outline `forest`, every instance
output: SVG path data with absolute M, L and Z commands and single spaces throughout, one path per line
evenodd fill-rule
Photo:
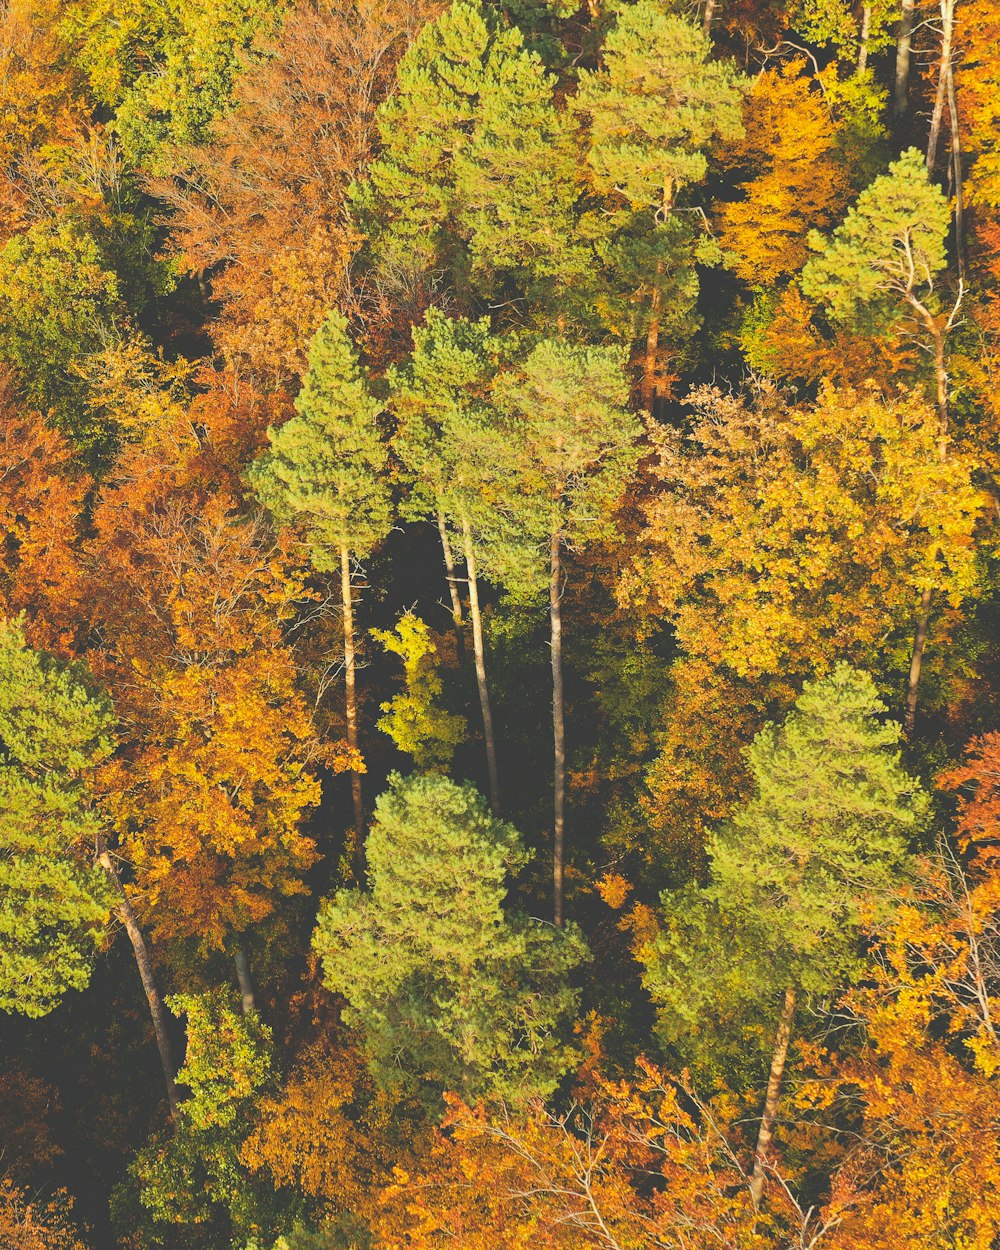
M 1000 1243 L 1000 3 L 984 0 L 0 0 L 0 1250 L 997 1250 Z

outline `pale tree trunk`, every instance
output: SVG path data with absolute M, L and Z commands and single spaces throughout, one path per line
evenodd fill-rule
M 764 1183 L 766 1167 L 781 1091 L 796 1003 L 796 993 L 792 987 L 786 990 L 774 1046 L 764 1106 L 756 1144 L 750 1190 L 755 1206 L 759 1205 Z
M 657 391 L 657 376 L 659 345 L 660 311 L 662 302 L 661 281 L 664 271 L 663 260 L 658 260 L 656 267 L 656 280 L 650 296 L 650 310 L 647 331 L 642 393 L 644 407 L 652 413 Z M 663 189 L 661 207 L 656 215 L 665 221 L 671 210 L 673 198 L 673 182 L 668 180 Z
M 902 11 L 897 38 L 894 97 L 894 111 L 897 118 L 903 117 L 908 109 L 909 86 L 913 28 L 914 30 L 916 0 L 902 0 Z
M 175 1121 L 178 1113 L 178 1098 L 175 1080 L 175 1071 L 167 1023 L 166 1011 L 156 983 L 149 951 L 134 911 L 118 875 L 117 869 L 102 842 L 98 849 L 97 859 L 107 876 L 117 897 L 117 914 L 131 941 L 138 970 L 146 996 L 164 1077 L 170 1117 Z
M 656 395 L 659 334 L 659 317 L 661 302 L 661 294 L 659 282 L 663 272 L 663 265 L 661 260 L 656 267 L 657 281 L 652 291 L 646 345 L 642 394 L 643 406 L 648 412 L 652 413 Z
M 941 52 L 939 64 L 938 79 L 931 121 L 927 152 L 927 169 L 933 173 L 936 162 L 951 66 L 955 0 L 940 0 L 940 10 L 942 27 L 941 38 Z
M 869 52 L 870 30 L 871 25 L 872 7 L 870 3 L 864 3 L 862 11 L 862 23 L 860 35 L 857 69 L 859 74 L 863 73 L 866 69 Z
M 254 987 L 248 956 L 244 946 L 241 941 L 237 946 L 234 953 L 234 962 L 241 994 L 243 1015 L 248 1015 L 256 1011 Z
M 703 28 L 706 34 L 710 34 L 717 3 L 717 0 L 705 0 L 705 6 L 703 16 Z
M 447 528 L 444 512 L 437 510 L 437 523 L 442 549 L 452 607 L 452 615 L 454 624 L 457 650 L 460 659 L 464 656 L 465 640 L 462 604 L 456 574 L 454 556 Z
M 550 539 L 550 643 L 551 649 L 554 764 L 554 832 L 553 855 L 554 922 L 560 928 L 564 922 L 565 761 L 566 763 L 562 650 L 561 585 L 561 532 L 555 528 Z
M 348 744 L 354 754 L 359 751 L 358 721 L 356 687 L 356 664 L 350 553 L 346 546 L 341 546 L 341 581 L 344 647 L 346 729 Z M 354 849 L 355 867 L 359 882 L 364 874 L 364 813 L 361 774 L 352 768 L 351 777 L 355 843 Z
M 923 304 L 911 297 L 911 304 L 924 321 L 934 343 L 937 414 L 938 418 L 937 447 L 939 463 L 947 459 L 949 425 L 948 391 L 949 381 L 947 370 L 945 329 Z M 912 740 L 915 729 L 923 659 L 928 636 L 933 594 L 931 587 L 925 587 L 922 593 L 911 656 L 904 721 L 904 732 L 908 740 Z
M 926 586 L 921 597 L 921 601 L 911 657 L 904 724 L 904 731 L 908 740 L 912 740 L 915 730 L 919 691 L 923 657 L 929 630 L 929 624 L 932 602 L 932 589 Z
M 963 179 L 961 137 L 955 84 L 954 67 L 949 59 L 947 70 L 947 101 L 950 119 L 952 164 L 955 201 L 955 236 L 956 254 L 960 279 L 964 281 L 965 275 L 964 242 L 964 186 Z
M 467 569 L 470 615 L 472 625 L 473 647 L 479 697 L 483 722 L 491 806 L 494 814 L 500 815 L 500 796 L 495 737 L 485 662 L 485 654 L 478 588 L 478 576 L 473 539 L 468 519 L 463 514 L 462 525 L 465 561 Z

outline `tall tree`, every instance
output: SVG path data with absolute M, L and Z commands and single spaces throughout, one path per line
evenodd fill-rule
M 563 924 L 564 910 L 566 742 L 563 683 L 561 602 L 564 588 L 563 551 L 613 536 L 615 512 L 639 461 L 640 419 L 627 409 L 628 387 L 618 349 L 581 347 L 559 340 L 543 340 L 533 349 L 521 367 L 498 376 L 493 396 L 504 419 L 508 442 L 502 473 L 506 481 L 498 502 L 515 528 L 522 530 L 525 545 L 534 544 L 547 572 L 553 693 L 554 784 L 554 912 L 556 925 Z M 511 578 L 513 572 L 500 569 L 500 576 Z
M 380 406 L 369 391 L 347 331 L 347 320 L 337 311 L 330 312 L 310 346 L 308 371 L 296 403 L 296 416 L 270 433 L 271 449 L 254 464 L 248 476 L 257 495 L 278 521 L 299 526 L 311 551 L 313 565 L 321 572 L 339 572 L 343 623 L 347 741 L 356 761 L 351 771 L 355 842 L 360 864 L 365 824 L 361 781 L 356 673 L 353 573 L 354 562 L 371 554 L 387 535 L 393 523 L 393 508 L 387 474 L 388 449 L 378 424 Z
M 983 593 L 974 539 L 989 500 L 977 486 L 974 458 L 957 450 L 940 462 L 936 410 L 919 392 L 894 399 L 825 386 L 816 403 L 791 406 L 771 387 L 741 399 L 708 387 L 691 393 L 691 431 L 656 431 L 657 459 L 649 471 L 657 486 L 646 506 L 647 530 L 619 588 L 621 594 L 667 614 L 687 655 L 709 665 L 723 684 L 733 675 L 748 681 L 801 678 L 839 659 L 859 658 L 883 671 L 908 660 L 913 614 L 927 584 L 954 606 Z
M 890 319 L 902 304 L 931 344 L 934 362 L 938 423 L 939 458 L 943 464 L 948 458 L 949 420 L 949 382 L 946 345 L 962 303 L 964 285 L 960 279 L 957 299 L 942 308 L 935 282 L 947 264 L 946 243 L 952 211 L 942 191 L 930 181 L 923 159 L 917 149 L 909 149 L 863 192 L 845 220 L 828 240 L 814 233 L 810 241 L 817 253 L 802 270 L 802 290 L 823 304 L 835 320 L 849 322 L 874 314 L 875 321 Z M 914 732 L 920 680 L 932 606 L 933 586 L 923 587 L 911 657 L 905 724 L 908 735 Z
M 210 122 L 227 108 L 234 82 L 245 64 L 261 57 L 257 39 L 273 30 L 286 4 L 282 0 L 116 0 L 69 0 L 60 23 L 60 33 L 72 49 L 75 63 L 87 74 L 92 92 L 101 105 L 114 111 L 114 127 L 131 159 L 155 164 L 162 144 L 203 140 Z
M 247 67 L 234 84 L 231 109 L 212 122 L 206 143 L 184 145 L 163 154 L 164 175 L 152 185 L 174 210 L 168 243 L 187 272 L 207 275 L 213 298 L 223 305 L 209 325 L 219 347 L 265 377 L 300 375 L 306 370 L 306 349 L 329 309 L 350 297 L 349 260 L 360 239 L 346 212 L 346 191 L 372 154 L 377 139 L 376 110 L 394 84 L 396 62 L 429 6 L 422 0 L 304 0 L 290 8 L 280 28 L 260 48 L 266 56 Z
M 398 422 L 393 445 L 403 465 L 410 491 L 403 508 L 410 516 L 434 518 L 439 528 L 457 630 L 461 633 L 461 613 L 451 541 L 454 532 L 466 566 L 473 648 L 486 751 L 491 804 L 496 815 L 500 809 L 499 769 L 487 672 L 480 592 L 480 560 L 484 536 L 497 528 L 487 488 L 502 454 L 502 436 L 488 402 L 491 382 L 497 372 L 504 347 L 502 340 L 492 334 L 487 318 L 473 322 L 430 309 L 422 326 L 413 326 L 413 352 L 405 366 L 390 371 L 391 405 Z
M 756 736 L 747 756 L 757 794 L 711 837 L 709 884 L 663 895 L 666 927 L 644 948 L 645 982 L 658 1004 L 665 1033 L 677 1040 L 703 1033 L 707 1025 L 734 1018 L 758 1024 L 771 1018 L 774 1040 L 765 1100 L 756 1144 L 751 1190 L 756 1202 L 761 1198 L 796 1008 L 847 984 L 865 968 L 861 943 L 866 919 L 884 908 L 908 862 L 907 841 L 920 833 L 928 811 L 927 797 L 900 765 L 900 725 L 878 720 L 885 709 L 869 676 L 840 663 L 829 676 L 808 683 L 783 726 L 769 725 Z
M 577 999 L 566 978 L 586 953 L 577 931 L 559 932 L 539 921 L 503 910 L 509 875 L 523 866 L 527 858 L 516 829 L 492 816 L 475 789 L 435 775 L 395 776 L 378 800 L 367 848 L 371 891 L 342 890 L 322 907 L 314 940 L 327 987 L 346 996 L 348 1021 L 361 1027 L 374 1074 L 384 1085 L 456 1091 L 469 1098 L 503 1099 L 518 1105 L 551 1092 L 572 1058 L 559 1033 Z
M 658 230 L 652 243 L 654 278 L 647 280 L 648 313 L 642 401 L 650 408 L 655 396 L 660 326 L 672 240 L 669 219 L 680 191 L 705 179 L 708 167 L 707 149 L 714 138 L 736 139 L 743 130 L 741 103 L 744 85 L 733 66 L 711 59 L 711 39 L 704 29 L 678 14 L 663 0 L 639 0 L 621 9 L 602 46 L 599 69 L 581 71 L 578 90 L 570 105 L 586 123 L 586 155 L 592 187 L 599 195 L 623 199 L 632 213 L 654 217 Z
M 585 266 L 584 256 L 571 242 L 572 210 L 578 191 L 573 171 L 573 151 L 553 104 L 555 81 L 536 53 L 527 50 L 517 26 L 505 26 L 477 0 L 456 0 L 440 18 L 425 27 L 399 65 L 399 89 L 378 111 L 383 151 L 356 190 L 355 201 L 377 274 L 397 292 L 427 300 L 430 275 L 443 268 L 463 301 L 501 290 L 505 278 L 538 296 L 555 284 L 561 291 Z
M 27 645 L 22 621 L 0 622 L 0 945 L 0 1009 L 38 1017 L 52 1011 L 67 989 L 82 989 L 89 981 L 92 960 L 103 939 L 114 900 L 104 874 L 94 858 L 104 819 L 94 802 L 93 771 L 112 752 L 114 716 L 108 697 L 95 691 L 81 669 L 61 664 Z

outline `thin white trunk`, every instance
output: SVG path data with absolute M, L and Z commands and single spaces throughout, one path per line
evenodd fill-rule
M 478 588 L 478 578 L 474 544 L 468 519 L 463 515 L 462 526 L 464 549 L 468 579 L 470 614 L 477 681 L 483 723 L 491 806 L 495 815 L 500 814 L 500 794 L 494 729 L 485 662 L 485 653 Z

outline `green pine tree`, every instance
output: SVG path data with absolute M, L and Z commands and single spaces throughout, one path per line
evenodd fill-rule
M 475 789 L 436 775 L 417 775 L 404 780 L 396 774 L 378 801 L 367 844 L 370 891 L 342 890 L 322 908 L 313 944 L 322 961 L 325 985 L 348 1000 L 345 1018 L 362 1030 L 374 1075 L 387 1086 L 456 1091 L 467 1099 L 500 1098 L 515 1104 L 550 1093 L 573 1059 L 560 1034 L 578 1002 L 566 976 L 586 957 L 583 941 L 574 929 L 558 931 L 540 921 L 504 909 L 509 877 L 528 859 L 515 828 L 494 818 Z
M 461 637 L 462 613 L 451 540 L 454 535 L 465 561 L 475 664 L 484 732 L 491 802 L 495 813 L 499 813 L 500 793 L 496 745 L 486 668 L 484 636 L 479 592 L 480 560 L 487 540 L 493 553 L 508 549 L 496 540 L 500 519 L 493 503 L 491 483 L 508 446 L 488 397 L 505 349 L 504 341 L 491 332 L 488 320 L 453 319 L 431 308 L 423 326 L 413 326 L 413 353 L 404 367 L 390 371 L 391 404 L 398 421 L 394 447 L 402 463 L 410 490 L 405 510 L 413 518 L 433 517 L 438 525 L 451 592 L 456 630 Z M 491 562 L 488 574 L 495 579 L 496 570 Z
M 698 292 L 693 261 L 715 262 L 718 250 L 699 239 L 691 224 L 670 219 L 679 193 L 706 178 L 711 142 L 742 135 L 742 98 L 749 85 L 730 63 L 712 59 L 711 38 L 704 28 L 677 14 L 666 0 L 639 0 L 621 8 L 601 50 L 599 69 L 581 71 L 578 92 L 569 104 L 585 124 L 586 157 L 592 188 L 616 210 L 592 216 L 584 224 L 613 281 L 638 270 L 639 283 L 629 293 L 646 297 L 646 342 L 643 402 L 651 407 L 657 388 L 659 338 L 666 321 L 690 332 L 695 328 L 694 303 Z M 621 316 L 620 300 L 610 300 L 611 307 Z
M 861 194 L 843 222 L 828 239 L 813 231 L 809 244 L 817 254 L 803 268 L 802 287 L 805 294 L 823 305 L 835 320 L 856 324 L 867 310 L 889 314 L 902 300 L 915 310 L 923 292 L 929 295 L 947 262 L 946 241 L 952 214 L 945 195 L 929 178 L 923 156 L 911 147 Z
M 108 698 L 94 691 L 82 672 L 28 647 L 20 621 L 0 622 L 0 1009 L 36 1017 L 51 1012 L 67 989 L 82 989 L 89 981 L 92 960 L 104 936 L 113 905 L 113 894 L 104 871 L 94 862 L 103 822 L 93 803 L 90 781 L 93 768 L 111 753 L 113 714 Z
M 758 1027 L 779 1016 L 754 1171 L 754 1192 L 759 1196 L 796 1006 L 821 999 L 846 985 L 865 968 L 861 943 L 865 920 L 884 909 L 908 864 L 908 841 L 921 832 L 928 810 L 927 796 L 901 766 L 899 724 L 878 719 L 885 710 L 870 677 L 841 662 L 829 676 L 808 683 L 783 726 L 769 725 L 757 735 L 747 755 L 756 795 L 709 839 L 709 883 L 662 895 L 667 925 L 645 953 L 645 984 L 658 1005 L 663 1032 L 683 1045 L 733 1019 Z
M 507 515 L 513 530 L 520 534 L 519 549 L 535 548 L 534 578 L 523 562 L 497 562 L 498 574 L 515 593 L 530 591 L 540 575 L 548 583 L 553 701 L 554 772 L 554 910 L 556 925 L 562 924 L 564 911 L 565 747 L 562 652 L 563 551 L 614 536 L 614 515 L 638 463 L 641 422 L 627 407 L 629 390 L 619 349 L 580 347 L 561 340 L 541 340 L 520 368 L 500 375 L 493 390 L 506 435 L 497 454 L 497 477 L 493 492 L 496 508 Z
M 553 104 L 554 80 L 535 53 L 525 50 L 519 29 L 504 26 L 477 0 L 457 0 L 437 20 L 427 25 L 403 58 L 398 71 L 399 90 L 379 109 L 379 129 L 384 151 L 370 169 L 367 181 L 355 189 L 355 200 L 377 269 L 403 286 L 425 283 L 432 271 L 445 270 L 462 299 L 486 299 L 509 278 L 536 299 L 566 289 L 585 269 L 585 255 L 572 241 L 573 207 L 578 194 L 572 145 Z
M 295 405 L 298 415 L 269 433 L 271 447 L 249 471 L 248 478 L 260 501 L 279 522 L 298 526 L 310 547 L 313 564 L 319 572 L 340 572 L 345 661 L 345 701 L 348 744 L 356 755 L 359 750 L 352 562 L 369 556 L 390 533 L 394 512 L 387 471 L 388 449 L 379 426 L 380 406 L 371 395 L 348 334 L 346 318 L 332 310 L 315 336 L 309 350 L 308 370 Z M 364 834 L 364 814 L 360 772 L 352 771 L 355 836 L 359 856 Z

